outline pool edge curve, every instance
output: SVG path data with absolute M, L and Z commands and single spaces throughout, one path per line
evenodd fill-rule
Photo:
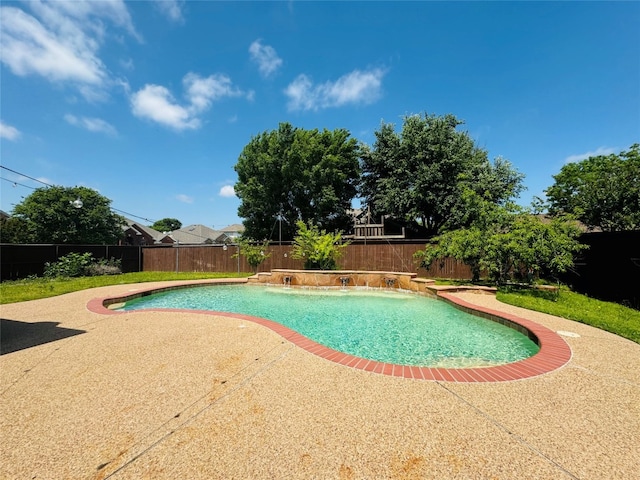
M 267 327 L 288 341 L 310 353 L 335 363 L 361 370 L 384 375 L 420 380 L 468 383 L 481 382 L 501 382 L 527 379 L 555 371 L 567 364 L 571 358 L 572 352 L 566 341 L 556 333 L 544 326 L 516 315 L 474 305 L 446 292 L 438 292 L 436 297 L 470 313 L 502 323 L 507 322 L 517 325 L 535 337 L 540 348 L 536 354 L 523 360 L 496 366 L 468 368 L 451 368 L 410 366 L 387 363 L 371 360 L 337 351 L 316 342 L 293 330 L 274 321 L 245 314 L 187 309 L 150 309 L 135 311 L 114 311 L 107 307 L 111 305 L 154 293 L 187 287 L 246 283 L 246 279 L 216 279 L 204 282 L 189 282 L 138 290 L 124 295 L 94 298 L 88 302 L 86 307 L 90 312 L 103 315 L 135 314 L 139 312 L 161 311 L 190 313 L 220 316 L 249 321 Z

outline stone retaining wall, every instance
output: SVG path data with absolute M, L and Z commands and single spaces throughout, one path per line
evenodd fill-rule
M 249 278 L 249 283 L 258 283 L 274 285 L 284 285 L 294 287 L 307 286 L 325 288 L 352 288 L 356 287 L 373 288 L 384 288 L 406 290 L 434 295 L 426 286 L 433 284 L 433 280 L 418 278 L 416 273 L 373 271 L 334 270 L 329 271 L 276 269 L 269 272 L 262 272 Z

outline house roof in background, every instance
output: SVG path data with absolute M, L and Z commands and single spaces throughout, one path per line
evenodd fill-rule
M 166 237 L 167 235 L 163 233 L 144 225 L 127 218 L 125 218 L 126 224 L 123 229 L 131 228 L 145 234 L 150 237 L 154 239 L 155 242 L 160 242 L 162 238 Z
M 214 243 L 223 242 L 227 237 L 226 233 L 220 230 L 215 230 L 200 224 L 193 224 L 174 231 L 169 234 L 174 240 L 182 244 L 193 244 Z
M 221 229 L 222 232 L 244 232 L 245 228 L 242 224 L 233 224 L 228 226 Z

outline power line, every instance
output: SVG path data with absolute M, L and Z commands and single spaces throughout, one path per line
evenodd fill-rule
M 32 189 L 35 190 L 36 188 L 31 186 L 25 185 L 9 179 L 2 177 L 0 177 L 0 179 L 1 179 L 13 184 L 14 188 L 15 186 L 19 186 Z
M 118 212 L 127 216 L 143 220 L 152 224 L 156 221 L 143 217 L 121 210 L 111 207 L 111 210 Z M 0 165 L 0 167 L 11 172 L 26 178 L 36 181 L 45 185 L 48 187 L 53 187 L 53 185 L 48 184 L 42 181 L 8 168 L 4 166 Z M 31 189 L 36 191 L 36 188 L 31 186 L 25 185 L 9 179 L 0 176 L 0 180 L 1 179 L 13 184 L 15 186 L 19 186 Z M 180 232 L 201 239 L 207 239 L 207 237 L 193 233 L 189 231 L 180 229 Z
M 48 187 L 54 187 L 54 185 L 49 184 L 43 181 L 20 172 L 14 170 L 0 164 L 0 168 L 1 168 L 25 178 L 35 181 Z M 153 224 L 155 221 L 150 219 L 127 212 L 111 207 L 111 210 L 124 214 L 129 217 L 133 217 L 139 219 L 144 220 Z M 7 181 L 11 183 L 15 186 L 19 185 L 20 186 L 31 189 L 35 190 L 37 188 L 26 185 L 7 179 L 3 177 L 0 177 L 3 180 Z
M 34 178 L 11 169 L 0 164 L 0 168 L 7 170 L 11 172 L 40 183 L 46 186 L 50 187 L 54 186 L 35 178 Z M 30 187 L 28 188 L 32 188 L 34 187 Z
M 122 213 L 129 217 L 132 217 L 147 221 L 148 222 L 152 224 L 156 222 L 155 221 L 144 217 L 139 216 L 111 207 L 111 210 Z

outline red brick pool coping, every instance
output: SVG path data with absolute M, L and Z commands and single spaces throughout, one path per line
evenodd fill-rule
M 498 366 L 469 368 L 437 368 L 400 365 L 375 361 L 340 352 L 313 341 L 297 332 L 274 321 L 244 314 L 188 309 L 148 309 L 143 312 L 155 311 L 180 312 L 213 315 L 245 320 L 267 327 L 288 341 L 312 354 L 341 365 L 379 374 L 418 380 L 470 383 L 475 382 L 496 382 L 520 380 L 534 377 L 551 372 L 564 366 L 570 359 L 572 354 L 569 346 L 560 336 L 551 330 L 537 323 L 511 314 L 473 305 L 445 291 L 438 291 L 437 296 L 459 308 L 468 312 L 515 328 L 536 341 L 540 347 L 538 353 L 524 360 Z M 152 292 L 165 291 L 178 288 L 216 284 L 245 283 L 240 279 L 233 281 L 219 281 L 207 283 L 192 283 L 137 291 L 128 295 L 116 297 L 95 298 L 88 302 L 87 309 L 93 313 L 109 315 L 118 315 L 136 313 L 136 311 L 117 311 L 106 308 L 110 305 L 146 295 Z

